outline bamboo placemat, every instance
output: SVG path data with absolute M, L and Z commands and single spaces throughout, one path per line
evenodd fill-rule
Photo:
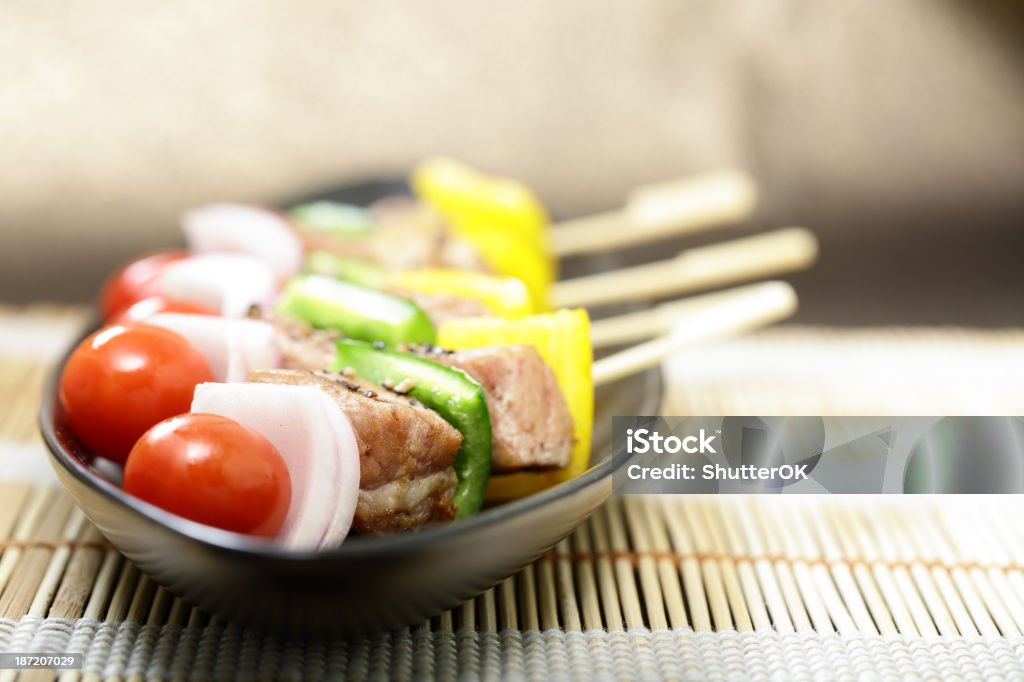
M 445 678 L 488 679 L 1024 679 L 1024 501 L 1017 497 L 699 497 L 637 496 L 614 499 L 554 551 L 496 588 L 432 621 L 366 641 L 292 641 L 243 630 L 208 617 L 156 586 L 113 550 L 47 476 L 34 422 L 42 375 L 81 317 L 79 310 L 0 311 L 0 455 L 4 464 L 0 492 L 0 651 L 84 652 L 85 671 L 62 673 L 61 679 Z M 805 362 L 832 344 L 866 348 L 877 361 L 879 344 L 901 352 L 969 351 L 968 355 L 1024 349 L 1024 334 L 899 330 L 847 333 L 808 329 L 781 329 L 738 344 L 732 351 L 747 355 L 754 346 L 766 357 L 795 347 Z M 729 392 L 718 374 L 676 362 L 670 370 L 689 373 L 686 386 L 672 385 L 673 410 L 683 411 L 693 390 L 708 389 L 690 402 L 710 413 L 730 413 Z M 795 383 L 776 378 L 779 404 L 800 404 Z M 769 391 L 755 379 L 746 388 L 733 384 L 738 404 Z M 1016 410 L 1021 391 L 1003 385 L 1006 413 Z M 53 679 L 52 671 L 30 671 L 19 679 Z M 1018 383 L 1021 376 L 1003 373 L 994 383 Z M 0 682 L 18 675 L 6 670 Z M 728 353 L 722 345 L 708 353 Z

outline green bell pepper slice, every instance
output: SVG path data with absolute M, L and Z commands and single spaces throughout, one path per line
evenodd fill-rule
M 367 341 L 379 341 L 389 345 L 404 343 L 434 343 L 436 330 L 426 314 L 414 302 L 373 289 L 321 275 L 299 275 L 288 282 L 275 307 L 279 312 L 299 318 L 316 328 L 340 330 L 346 337 Z
M 408 394 L 436 412 L 462 434 L 463 440 L 454 462 L 457 483 L 453 500 L 457 518 L 465 518 L 476 514 L 480 509 L 491 471 L 492 436 L 491 421 L 485 395 L 481 385 L 464 372 L 402 351 L 382 348 L 362 342 L 346 339 L 338 342 L 336 358 L 330 370 L 338 372 L 350 369 L 359 377 L 374 383 L 396 386 L 404 382 L 411 386 Z
M 307 257 L 304 266 L 304 271 L 308 273 L 329 276 L 362 286 L 377 289 L 387 286 L 390 280 L 390 274 L 385 269 L 367 261 L 343 256 L 324 250 L 312 251 Z
M 295 206 L 289 210 L 289 215 L 301 230 L 330 234 L 340 237 L 363 237 L 373 229 L 373 221 L 367 210 L 353 205 L 330 201 L 316 201 Z

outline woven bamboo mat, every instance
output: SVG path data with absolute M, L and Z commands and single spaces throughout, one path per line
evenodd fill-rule
M 549 555 L 480 597 L 426 623 L 366 641 L 291 641 L 238 629 L 195 610 L 152 583 L 109 547 L 47 474 L 34 422 L 41 381 L 49 362 L 82 320 L 80 311 L 40 308 L 0 314 L 0 651 L 84 652 L 85 670 L 61 673 L 61 679 L 446 678 L 483 679 L 1024 679 L 1024 500 L 1017 497 L 638 497 L 615 498 Z M 867 353 L 878 370 L 904 353 L 970 358 L 1024 350 L 1024 333 L 900 330 L 845 333 L 809 329 L 783 329 L 693 354 L 673 364 L 671 410 L 726 414 L 769 398 L 775 384 L 777 405 L 801 405 L 801 393 L 828 392 L 795 372 L 737 385 L 733 365 L 756 351 L 777 370 L 792 351 L 806 370 L 821 375 L 815 362 Z M 1004 372 L 977 378 L 1002 399 L 1003 414 L 1019 410 L 1021 375 Z M 862 412 L 878 408 L 879 398 L 861 394 Z M 54 679 L 52 671 L 29 671 L 18 679 Z M 944 397 L 963 379 L 954 366 Z M 0 682 L 16 678 L 15 671 L 0 671 Z

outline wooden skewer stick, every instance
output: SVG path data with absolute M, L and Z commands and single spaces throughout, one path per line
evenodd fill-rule
M 756 295 L 772 296 L 791 291 L 791 286 L 778 280 L 751 284 L 706 294 L 673 300 L 641 311 L 595 320 L 591 324 L 591 340 L 594 348 L 601 348 L 637 342 L 666 334 L 680 321 L 703 310 L 733 301 Z
M 638 189 L 631 194 L 624 208 L 561 222 L 551 230 L 551 247 L 553 254 L 559 257 L 610 250 L 655 241 L 667 237 L 709 230 L 743 221 L 752 212 L 756 199 L 756 186 L 747 174 L 734 170 L 726 170 L 667 182 Z
M 787 317 L 796 310 L 797 302 L 795 291 L 788 284 L 773 281 L 764 286 L 750 287 L 747 291 L 703 308 L 677 321 L 672 331 L 668 334 L 601 359 L 594 363 L 592 372 L 595 385 L 602 385 L 659 364 L 668 355 L 701 342 L 716 340 L 748 332 Z
M 811 232 L 803 228 L 792 227 L 757 235 L 686 250 L 672 259 L 556 282 L 551 291 L 553 307 L 589 307 L 629 301 L 647 300 L 742 282 L 805 268 L 812 264 L 817 254 L 817 241 Z

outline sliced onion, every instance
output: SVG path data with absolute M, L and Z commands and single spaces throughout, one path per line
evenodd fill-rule
M 228 317 L 243 317 L 253 305 L 262 305 L 271 299 L 276 291 L 276 280 L 273 270 L 259 258 L 245 254 L 212 253 L 194 255 L 166 266 L 160 277 L 160 290 L 166 296 L 197 303 Z
M 204 355 L 215 378 L 222 382 L 246 381 L 250 372 L 259 369 L 271 369 L 280 367 L 282 360 L 273 326 L 266 321 L 242 318 L 230 318 L 178 313 L 159 313 L 146 318 L 145 323 L 166 328 L 184 337 Z
M 277 277 L 282 280 L 297 273 L 302 266 L 303 254 L 302 245 L 286 218 L 272 211 L 257 207 L 238 204 L 212 204 L 185 213 L 182 218 L 182 225 L 190 250 L 197 252 L 223 252 L 246 253 L 259 258 L 271 267 Z
M 219 384 L 205 383 L 197 386 L 192 406 L 192 413 L 214 413 L 233 419 L 258 431 L 278 449 L 288 468 L 292 483 L 292 503 L 277 539 L 287 547 L 305 549 L 338 546 L 346 536 L 351 526 L 358 497 L 360 470 L 358 445 L 350 422 L 337 404 L 317 387 L 250 383 Z

